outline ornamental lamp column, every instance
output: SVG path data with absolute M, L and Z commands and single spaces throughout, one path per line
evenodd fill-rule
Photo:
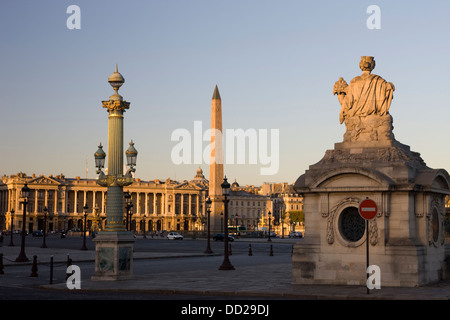
M 87 246 L 86 245 L 86 228 L 87 224 L 88 208 L 89 210 L 87 203 L 86 203 L 83 208 L 84 214 L 83 235 L 83 244 L 80 250 L 88 250 Z
M 15 210 L 13 209 L 12 208 L 10 212 L 11 220 L 11 226 L 10 230 L 11 228 L 10 240 L 10 244 L 7 246 L 14 246 L 13 239 L 14 220 L 14 216 Z
M 100 232 L 95 239 L 96 245 L 96 252 L 95 273 L 91 280 L 118 280 L 132 277 L 132 258 L 134 238 L 131 232 L 127 231 L 123 223 L 124 210 L 124 198 L 123 187 L 130 185 L 134 182 L 133 173 L 135 169 L 137 152 L 134 148 L 127 150 L 127 157 L 129 169 L 123 175 L 123 156 L 124 152 L 123 141 L 124 130 L 123 125 L 124 113 L 130 107 L 130 102 L 126 102 L 118 91 L 125 81 L 116 66 L 115 72 L 107 80 L 116 92 L 106 101 L 102 101 L 103 108 L 108 111 L 108 148 L 107 152 L 108 162 L 108 175 L 103 172 L 106 155 L 101 144 L 94 155 L 96 164 L 98 177 L 97 184 L 107 187 L 106 212 L 106 226 L 104 231 Z
M 44 216 L 44 220 L 43 237 L 43 242 L 41 246 L 41 248 L 47 248 L 46 241 L 47 225 L 47 221 L 48 209 L 46 206 L 43 208 Z
M 213 253 L 213 252 L 210 246 L 210 222 L 211 206 L 212 202 L 209 196 L 208 197 L 206 201 L 205 200 L 207 215 L 207 249 L 203 252 L 209 254 Z
M 228 242 L 228 202 L 230 201 L 228 198 L 230 190 L 230 185 L 227 181 L 226 175 L 221 185 L 222 189 L 222 193 L 224 197 L 223 201 L 224 203 L 224 213 L 225 211 L 224 220 L 224 259 L 222 264 L 219 268 L 219 270 L 235 270 L 234 266 L 230 263 L 229 259 Z
M 25 252 L 25 246 L 26 224 L 26 214 L 28 202 L 28 198 L 31 190 L 27 185 L 27 183 L 26 182 L 24 186 L 21 190 L 21 196 L 23 199 L 23 214 L 22 223 L 21 244 L 21 249 L 19 255 L 16 259 L 15 262 L 28 262 L 29 260 L 26 255 Z
M 268 213 L 269 220 L 268 218 L 269 222 L 269 229 L 268 238 L 268 242 L 269 242 L 273 241 L 271 239 L 271 214 L 272 214 L 270 210 Z

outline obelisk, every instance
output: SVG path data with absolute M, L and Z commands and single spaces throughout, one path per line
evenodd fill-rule
M 211 105 L 211 129 L 210 152 L 209 188 L 209 196 L 212 202 L 211 207 L 211 233 L 221 233 L 223 229 L 223 200 L 221 184 L 222 184 L 224 178 L 223 163 L 223 150 L 222 127 L 222 108 L 221 99 L 217 85 L 216 86 L 213 95 Z

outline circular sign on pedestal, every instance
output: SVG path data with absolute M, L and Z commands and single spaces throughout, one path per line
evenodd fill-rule
M 358 210 L 361 217 L 367 220 L 372 220 L 376 215 L 378 211 L 378 209 L 376 203 L 372 200 L 367 198 L 360 203 Z

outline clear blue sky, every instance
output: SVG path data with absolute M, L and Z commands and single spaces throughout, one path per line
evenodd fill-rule
M 358 66 L 361 55 L 375 56 L 377 64 L 373 72 L 394 83 L 396 89 L 390 111 L 394 119 L 394 132 L 396 139 L 420 153 L 429 167 L 450 169 L 450 157 L 448 121 L 450 117 L 450 18 L 450 1 L 287 1 L 264 0 L 76 1 L 21 1 L 3 0 L 0 4 L 0 137 L 0 175 L 22 172 L 48 175 L 63 173 L 68 177 L 85 176 L 85 163 L 88 156 L 89 178 L 96 178 L 93 155 L 99 142 L 107 146 L 107 113 L 100 104 L 114 92 L 106 81 L 117 63 L 126 81 L 119 93 L 132 105 L 125 115 L 125 142 L 133 139 L 139 152 L 136 176 L 144 180 L 174 178 L 180 180 L 193 178 L 198 165 L 174 165 L 171 160 L 171 151 L 176 143 L 170 140 L 172 132 L 179 127 L 193 131 L 194 121 L 203 121 L 205 131 L 210 123 L 211 96 L 217 83 L 222 99 L 224 128 L 280 129 L 280 168 L 277 175 L 260 176 L 260 165 L 225 165 L 225 175 L 243 184 L 260 184 L 265 181 L 293 183 L 308 167 L 321 159 L 326 151 L 342 140 L 346 128 L 338 122 L 340 105 L 332 92 L 333 84 L 342 76 L 347 82 L 361 73 Z M 377 4 L 381 10 L 381 30 L 369 30 L 366 26 L 367 6 Z M 73 3 L 81 8 L 81 30 L 68 30 L 66 8 Z M 202 164 L 203 171 L 208 179 L 208 165 Z

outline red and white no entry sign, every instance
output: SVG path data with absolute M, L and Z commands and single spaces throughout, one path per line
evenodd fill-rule
M 367 220 L 372 220 L 376 215 L 378 211 L 376 203 L 372 200 L 370 199 L 366 199 L 361 202 L 359 206 L 359 210 L 358 210 L 361 217 Z

